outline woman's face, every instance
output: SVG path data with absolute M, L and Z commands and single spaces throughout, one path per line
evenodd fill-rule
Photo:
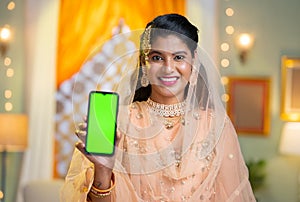
M 192 69 L 193 58 L 190 50 L 188 47 L 181 39 L 174 35 L 169 35 L 164 37 L 157 37 L 151 45 L 151 50 L 149 54 L 149 60 L 150 68 L 148 69 L 148 73 L 149 81 L 152 87 L 151 95 L 151 99 L 157 102 L 166 104 L 170 104 L 179 102 L 183 101 L 184 97 L 184 91 L 190 77 Z

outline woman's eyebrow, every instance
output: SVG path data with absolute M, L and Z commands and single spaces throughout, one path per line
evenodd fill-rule
M 157 54 L 161 55 L 162 53 L 159 51 L 155 50 L 151 50 L 149 54 Z
M 178 51 L 171 54 L 174 55 L 178 55 L 182 54 L 187 55 L 187 52 L 185 51 Z
M 182 54 L 187 55 L 187 52 L 185 51 L 177 51 L 170 54 L 174 55 L 178 55 Z M 166 52 L 165 51 L 161 52 L 157 50 L 151 50 L 149 54 L 157 54 L 161 55 L 164 53 L 162 52 Z

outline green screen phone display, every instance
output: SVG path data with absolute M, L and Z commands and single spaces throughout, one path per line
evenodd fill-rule
M 110 155 L 114 153 L 115 140 L 116 134 L 117 117 L 118 109 L 118 101 L 119 97 L 117 93 L 97 91 L 91 91 L 89 95 L 89 99 L 87 125 L 86 147 L 86 151 L 93 154 Z

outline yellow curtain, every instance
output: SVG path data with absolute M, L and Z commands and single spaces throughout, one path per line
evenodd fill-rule
M 57 65 L 57 88 L 65 80 L 69 78 L 79 70 L 81 66 L 95 47 L 98 47 L 111 37 L 112 29 L 117 26 L 121 18 L 125 19 L 125 24 L 129 26 L 131 30 L 143 28 L 145 27 L 146 23 L 153 19 L 155 16 L 168 13 L 177 13 L 185 15 L 185 0 L 140 0 L 136 1 L 132 0 L 83 0 L 61 0 L 58 40 Z

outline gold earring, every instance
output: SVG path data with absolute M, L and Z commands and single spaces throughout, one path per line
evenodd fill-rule
M 146 67 L 144 66 L 142 66 L 142 72 L 141 83 L 142 87 L 146 87 L 150 84 L 149 83 Z
M 151 48 L 150 39 L 151 25 L 145 29 L 142 41 L 142 52 L 144 59 L 145 64 L 142 67 L 142 72 L 141 83 L 142 87 L 147 87 L 149 85 L 149 81 L 147 72 L 148 62 L 149 59 L 148 56 Z

